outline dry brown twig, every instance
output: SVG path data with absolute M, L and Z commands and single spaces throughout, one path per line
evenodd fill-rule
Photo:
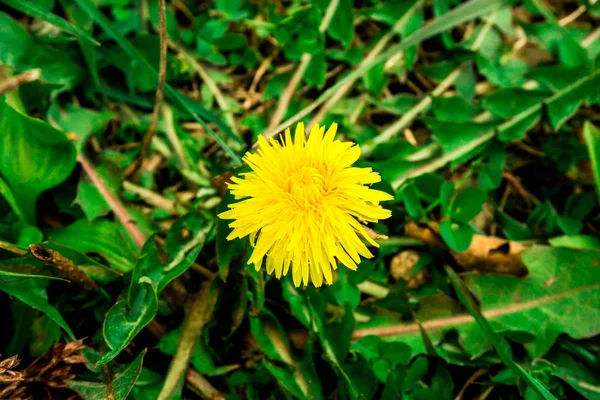
M 35 81 L 41 78 L 41 69 L 32 69 L 24 72 L 15 76 L 8 78 L 0 82 L 0 96 L 26 83 Z
M 138 171 L 147 155 L 153 138 L 155 133 L 159 118 L 161 105 L 164 97 L 164 89 L 166 78 L 167 44 L 166 19 L 166 0 L 158 0 L 159 27 L 160 49 L 160 53 L 158 77 L 157 88 L 151 122 L 148 130 L 144 138 L 139 156 L 134 161 L 125 171 L 125 176 L 129 177 L 133 175 Z
M 206 323 L 210 320 L 213 310 L 211 302 L 216 300 L 210 296 L 210 282 L 204 281 L 201 285 L 200 291 L 196 294 L 185 319 L 182 331 L 179 340 L 176 352 L 172 359 L 163 387 L 158 397 L 159 400 L 165 400 L 170 398 L 188 367 L 192 351 Z M 214 397 L 215 394 L 212 385 L 195 386 L 206 396 Z
M 56 269 L 69 280 L 82 286 L 87 290 L 92 290 L 98 287 L 95 281 L 89 277 L 70 260 L 62 255 L 57 251 L 44 247 L 38 244 L 31 244 L 29 247 L 30 253 L 37 259 Z

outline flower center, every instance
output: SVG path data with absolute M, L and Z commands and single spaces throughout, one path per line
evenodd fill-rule
M 292 195 L 296 200 L 308 202 L 313 205 L 321 202 L 322 199 L 326 191 L 326 182 L 322 174 L 318 169 L 310 167 L 302 167 L 291 174 L 286 180 L 286 191 Z

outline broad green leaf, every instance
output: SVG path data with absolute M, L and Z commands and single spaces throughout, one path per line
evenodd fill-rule
M 499 140 L 494 140 L 488 146 L 484 154 L 486 161 L 479 172 L 478 183 L 481 187 L 487 190 L 492 190 L 496 189 L 501 185 L 504 168 L 506 160 L 506 152 L 503 144 Z
M 44 191 L 61 183 L 69 176 L 75 165 L 75 150 L 71 142 L 62 133 L 41 121 L 21 114 L 9 106 L 0 97 L 0 131 L 2 135 L 0 139 L 0 173 L 8 184 L 28 223 L 34 224 L 36 219 L 36 202 L 39 195 Z
M 327 66 L 325 56 L 324 50 L 312 55 L 310 62 L 303 76 L 304 81 L 309 85 L 314 86 L 320 88 L 324 85 Z
M 133 246 L 114 222 L 102 219 L 89 223 L 85 219 L 81 219 L 63 228 L 53 229 L 48 232 L 48 240 L 52 242 L 66 246 L 85 254 L 90 255 L 98 255 L 106 260 L 111 269 L 124 273 L 131 271 L 135 265 L 137 255 Z
M 1 0 L 1 2 L 12 8 L 24 13 L 25 14 L 45 21 L 68 33 L 86 40 L 96 45 L 100 45 L 97 41 L 81 29 L 56 15 L 42 8 L 34 2 L 26 1 L 25 2 L 16 0 Z
M 152 282 L 146 277 L 134 283 L 137 287 L 136 297 L 132 302 L 132 306 L 128 305 L 127 299 L 120 299 L 116 304 L 111 307 L 105 317 L 103 325 L 103 337 L 110 350 L 96 363 L 96 367 L 103 365 L 111 361 L 126 348 L 136 335 L 147 325 L 153 320 L 158 309 L 158 299 L 156 289 Z M 153 245 L 149 243 L 143 250 L 154 251 L 147 248 Z M 143 257 L 138 264 L 145 262 Z
M 597 318 L 600 306 L 591 300 L 600 293 L 600 251 L 578 250 L 537 246 L 521 254 L 529 273 L 526 278 L 492 275 L 465 274 L 463 278 L 470 289 L 480 300 L 482 314 L 489 322 L 495 332 L 521 331 L 530 334 L 531 341 L 524 345 L 531 357 L 536 358 L 547 352 L 560 334 L 566 334 L 575 339 L 586 338 L 600 333 L 600 322 Z M 456 330 L 466 351 L 476 357 L 487 351 L 489 347 L 474 319 L 460 312 L 453 301 L 439 296 L 421 299 L 421 307 L 416 316 L 431 337 L 434 343 L 438 343 L 445 333 L 452 329 Z M 425 351 L 420 337 L 418 323 L 399 323 L 397 317 L 381 312 L 378 316 L 357 328 L 387 326 L 388 336 L 386 340 L 401 341 L 411 346 L 416 353 Z M 395 318 L 398 334 L 394 335 L 390 326 Z M 371 330 L 363 330 L 360 335 L 368 335 Z
M 505 88 L 485 97 L 481 101 L 483 106 L 496 116 L 503 118 L 510 118 L 517 114 L 523 110 L 540 103 L 552 94 L 541 91 L 526 90 L 521 88 Z
M 340 0 L 331 20 L 327 30 L 328 34 L 333 38 L 341 42 L 346 48 L 349 47 L 352 42 L 354 32 L 353 17 L 353 1 L 349 0 Z
M 484 191 L 474 186 L 470 186 L 459 192 L 453 201 L 450 211 L 450 215 L 453 220 L 464 223 L 467 223 L 481 212 L 483 204 L 487 202 L 487 196 Z
M 46 284 L 42 281 L 38 279 L 19 279 L 17 280 L 0 280 L 0 290 L 18 299 L 29 306 L 40 311 L 63 329 L 71 340 L 75 340 L 75 336 L 66 322 L 57 309 L 49 303 L 46 288 Z
M 472 228 L 464 223 L 454 222 L 445 219 L 439 226 L 441 236 L 444 240 L 454 251 L 461 252 L 467 250 L 469 247 L 474 234 Z
M 513 360 L 509 345 L 504 338 L 497 334 L 479 309 L 468 288 L 465 284 L 451 268 L 445 267 L 460 300 L 474 318 L 479 326 L 483 335 L 493 346 L 504 363 L 511 369 L 544 399 L 553 400 L 556 398 L 539 381 L 534 378 L 518 364 Z
M 85 400 L 103 400 L 109 398 L 113 398 L 116 400 L 126 400 L 134 386 L 140 375 L 142 370 L 143 359 L 147 351 L 145 348 L 125 370 L 115 375 L 112 380 L 110 387 L 105 383 L 78 381 L 71 380 L 66 382 L 68 387 L 76 392 Z M 112 388 L 112 397 L 111 395 Z
M 462 122 L 469 121 L 477 112 L 477 108 L 471 103 L 460 96 L 446 97 L 434 97 L 432 99 L 432 110 L 435 117 L 442 121 L 453 121 Z
M 592 170 L 595 181 L 599 201 L 600 199 L 600 129 L 598 128 L 589 121 L 586 121 L 584 124 L 583 134 L 587 148 L 589 153 Z
M 8 15 L 0 12 L 0 63 L 15 67 L 17 73 L 36 68 L 40 70 L 42 79 L 48 84 L 54 84 L 42 86 L 38 84 L 35 96 L 45 92 L 45 86 L 51 91 L 60 91 L 71 87 L 82 78 L 83 71 L 69 56 L 58 48 L 41 43 L 37 43 L 29 33 Z
M 557 130 L 561 127 L 564 122 L 574 115 L 584 100 L 594 92 L 589 90 L 590 87 L 598 87 L 600 84 L 600 73 L 597 71 L 587 79 L 580 80 L 575 82 L 568 87 L 559 92 L 545 102 L 549 121 L 552 127 Z M 561 93 L 560 97 L 558 93 Z
M 164 251 L 157 247 L 154 237 L 150 238 L 143 247 L 141 255 L 133 271 L 131 282 L 126 298 L 118 301 L 107 313 L 103 326 L 104 338 L 111 350 L 106 354 L 102 358 L 97 364 L 102 365 L 114 359 L 131 341 L 155 316 L 158 309 L 158 297 L 166 285 L 186 270 L 192 264 L 199 254 L 206 239 L 212 228 L 212 222 L 207 220 L 204 216 L 194 211 L 182 217 L 175 222 L 166 237 Z
M 483 134 L 489 131 L 494 125 L 487 123 L 487 124 L 471 122 L 443 121 L 430 118 L 424 118 L 423 121 L 431 130 L 436 140 L 445 152 L 452 152 L 462 148 L 464 145 L 473 141 Z
M 425 213 L 418 197 L 418 193 L 415 185 L 409 182 L 400 192 L 401 198 L 404 203 L 406 210 L 410 217 L 414 219 L 419 219 L 425 215 Z

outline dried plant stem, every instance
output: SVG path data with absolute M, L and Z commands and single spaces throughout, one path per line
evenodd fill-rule
M 372 144 L 362 147 L 363 154 L 369 155 L 375 145 L 389 141 L 400 132 L 411 125 L 415 118 L 430 107 L 432 102 L 431 96 L 440 96 L 455 83 L 465 69 L 472 64 L 470 62 L 465 62 L 452 71 L 436 88 L 431 91 L 430 95 L 425 97 L 399 119 L 388 127 L 376 137 L 373 139 Z M 473 43 L 472 50 L 477 51 L 483 42 L 493 24 L 496 13 L 494 13 L 487 20 L 483 28 Z
M 198 74 L 202 80 L 213 94 L 217 103 L 223 112 L 227 125 L 229 126 L 236 136 L 240 137 L 233 114 L 229 109 L 226 99 L 218 86 L 200 63 L 196 61 L 193 57 L 171 40 L 168 40 L 168 45 L 186 59 L 186 60 L 190 65 Z
M 284 117 L 295 92 L 312 58 L 312 54 L 304 53 L 301 58 L 301 61 L 293 76 L 288 83 L 278 103 L 267 128 L 267 132 L 273 131 L 280 123 Z M 325 32 L 329 25 L 334 14 L 339 4 L 339 0 L 332 0 L 327 9 L 319 28 L 320 32 Z
M 20 256 L 27 254 L 27 251 L 20 248 L 12 244 L 2 241 L 0 241 L 0 249 L 8 251 L 17 255 Z
M 414 13 L 420 9 L 426 1 L 422 0 L 419 0 L 395 23 L 391 30 L 384 35 L 364 59 L 361 64 L 365 64 L 369 62 L 382 52 L 392 38 L 396 35 L 398 31 Z M 355 78 L 350 80 L 331 97 L 323 106 L 311 120 L 307 128 L 309 129 L 324 118 L 328 111 L 344 97 L 354 84 L 358 78 Z
M 125 172 L 125 176 L 132 176 L 138 171 L 147 155 L 153 138 L 155 133 L 159 118 L 161 105 L 164 97 L 164 90 L 166 78 L 167 46 L 166 17 L 166 0 L 158 0 L 159 27 L 160 49 L 160 53 L 158 77 L 157 88 L 155 96 L 155 102 L 152 115 L 151 123 L 142 143 L 140 154 L 133 163 L 129 166 Z
M 175 129 L 174 122 L 173 113 L 171 108 L 165 105 L 163 108 L 163 117 L 165 124 L 165 129 L 167 137 L 172 146 L 181 166 L 185 170 L 190 170 L 190 166 L 186 159 L 185 154 L 184 148 Z
M 138 195 L 147 203 L 157 208 L 159 208 L 168 212 L 175 215 L 179 215 L 183 214 L 187 211 L 185 207 L 173 200 L 168 199 L 152 191 L 134 184 L 128 181 L 123 181 L 123 188 L 128 191 L 134 193 Z
M 112 194 L 104 182 L 96 172 L 93 166 L 82 153 L 77 155 L 77 159 L 85 173 L 107 203 L 118 219 L 127 231 L 138 248 L 142 247 L 146 240 L 143 234 L 135 222 L 131 219 L 124 206 L 118 198 Z
M 162 389 L 157 400 L 165 400 L 169 399 L 186 373 L 192 351 L 205 325 L 208 321 L 213 311 L 212 302 L 215 300 L 210 298 L 210 283 L 204 280 L 199 291 L 195 296 L 185 319 L 183 328 L 179 338 L 177 349 L 170 366 Z M 208 381 L 204 380 L 203 385 L 200 389 L 204 395 L 213 398 L 218 391 L 212 387 Z
M 89 277 L 70 260 L 57 251 L 44 247 L 38 244 L 31 244 L 29 247 L 30 253 L 37 259 L 44 262 L 45 264 L 53 267 L 69 280 L 82 286 L 87 290 L 91 290 L 97 288 L 97 285 L 95 281 Z
M 41 69 L 33 69 L 9 78 L 0 82 L 0 96 L 20 86 L 20 85 L 40 79 L 41 75 Z

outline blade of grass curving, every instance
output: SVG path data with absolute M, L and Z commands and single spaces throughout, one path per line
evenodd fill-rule
M 466 3 L 461 4 L 446 14 L 436 19 L 418 30 L 396 45 L 375 57 L 347 75 L 342 79 L 324 92 L 309 106 L 305 108 L 295 115 L 278 126 L 266 135 L 268 138 L 275 135 L 291 125 L 299 121 L 326 101 L 348 82 L 363 75 L 371 68 L 399 52 L 403 51 L 415 45 L 424 40 L 432 37 L 470 20 L 486 15 L 488 15 L 501 6 L 511 3 L 511 0 L 471 0 Z
M 90 0 L 74 0 L 114 41 L 134 60 L 139 63 L 152 74 L 154 79 L 158 79 L 158 72 L 142 54 L 119 32 L 114 28 L 112 24 L 96 7 Z M 223 139 L 212 130 L 201 117 L 198 108 L 194 109 L 190 103 L 191 101 L 183 96 L 168 84 L 165 84 L 165 91 L 169 97 L 175 101 L 186 112 L 191 115 L 193 119 L 203 127 L 206 131 L 220 146 L 230 157 L 236 165 L 243 165 L 237 154 L 225 143 Z M 227 131 L 233 136 L 228 127 L 215 116 L 207 110 L 203 109 L 204 113 L 203 117 L 210 121 L 218 124 L 222 129 Z
M 557 400 L 554 396 L 537 380 L 512 359 L 511 355 L 508 352 L 508 343 L 500 336 L 495 333 L 488 322 L 482 314 L 479 308 L 465 284 L 457 274 L 450 267 L 445 267 L 447 273 L 455 289 L 459 299 L 476 321 L 485 337 L 493 346 L 505 365 L 513 370 L 515 374 L 521 378 L 544 399 L 549 400 Z
M 38 18 L 47 22 L 57 27 L 62 30 L 75 36 L 86 40 L 98 46 L 101 44 L 85 32 L 76 26 L 48 11 L 40 7 L 34 2 L 30 1 L 12 0 L 0 0 L 1 2 L 14 9 L 32 17 Z

